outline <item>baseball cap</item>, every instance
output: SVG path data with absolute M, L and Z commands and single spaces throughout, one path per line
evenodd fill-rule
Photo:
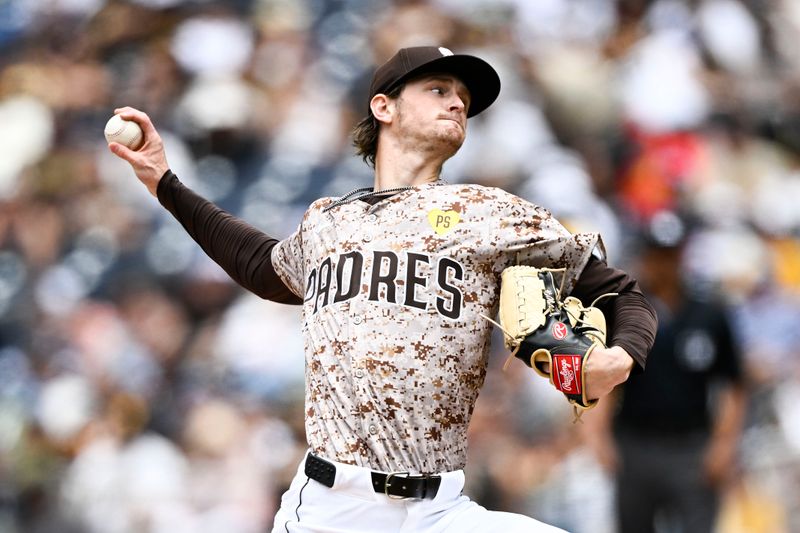
M 644 245 L 650 248 L 659 249 L 670 249 L 682 247 L 687 241 L 689 234 L 688 219 L 684 216 L 671 210 L 660 210 L 654 214 L 646 224 L 642 232 L 642 240 Z
M 494 68 L 485 61 L 475 56 L 454 53 L 445 47 L 427 46 L 401 48 L 392 58 L 376 69 L 371 82 L 369 96 L 370 101 L 376 94 L 387 93 L 402 83 L 423 74 L 436 73 L 446 73 L 454 75 L 464 83 L 470 92 L 471 102 L 467 116 L 472 117 L 489 107 L 498 96 L 500 89 L 500 79 Z

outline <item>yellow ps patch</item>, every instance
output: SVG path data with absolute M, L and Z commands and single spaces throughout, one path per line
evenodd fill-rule
M 450 210 L 446 212 L 440 209 L 435 209 L 430 211 L 427 216 L 429 223 L 438 235 L 443 235 L 454 229 L 460 220 L 460 216 L 458 212 Z

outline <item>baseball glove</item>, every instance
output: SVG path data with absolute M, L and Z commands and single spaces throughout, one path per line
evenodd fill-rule
M 562 392 L 573 406 L 577 419 L 583 410 L 594 407 L 598 401 L 588 399 L 586 395 L 584 369 L 586 360 L 598 345 L 605 346 L 606 334 L 606 322 L 602 311 L 595 307 L 597 300 L 587 308 L 575 297 L 560 298 L 562 291 L 556 286 L 554 274 L 563 270 L 537 268 L 528 266 L 514 266 L 506 269 L 502 272 L 499 316 L 500 325 L 493 321 L 504 333 L 506 347 L 512 350 L 512 354 L 534 369 L 538 374 L 549 379 L 556 389 Z

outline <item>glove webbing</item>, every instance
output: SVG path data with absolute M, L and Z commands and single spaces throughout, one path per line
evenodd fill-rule
M 560 303 L 560 295 L 562 294 L 566 276 L 566 268 L 560 268 L 556 269 L 550 268 L 541 268 L 540 271 L 554 272 L 558 272 L 562 273 L 561 282 L 552 302 L 547 302 L 547 306 L 551 308 L 543 314 L 547 315 L 554 311 L 553 307 L 558 308 Z M 480 316 L 499 328 L 503 332 L 507 339 L 513 339 L 512 335 L 500 324 L 482 313 L 480 313 Z M 521 347 L 521 343 L 519 343 L 510 353 L 503 365 L 503 371 L 506 371 L 513 357 L 514 357 Z M 521 313 L 519 320 L 521 323 L 526 319 Z M 517 298 L 519 302 L 521 299 Z
M 599 301 L 607 297 L 619 295 L 615 292 L 602 294 L 596 298 L 589 307 L 583 306 L 579 299 L 573 299 L 580 303 L 577 308 L 568 306 L 561 298 L 564 286 L 566 269 L 552 269 L 542 268 L 541 271 L 562 272 L 561 282 L 552 301 L 547 300 L 546 304 L 548 308 L 544 313 L 548 315 L 563 311 L 573 325 L 574 332 L 581 334 L 596 341 L 584 356 L 583 364 L 584 366 L 597 344 L 605 346 L 603 339 L 598 335 L 599 331 L 593 324 L 582 317 L 589 308 L 594 308 Z M 513 339 L 512 335 L 500 324 L 481 312 L 480 316 L 499 328 L 503 332 L 507 339 Z M 589 408 L 573 403 L 574 423 L 581 421 L 582 412 Z M 512 359 L 521 348 L 522 343 L 518 343 L 508 356 L 503 366 L 503 371 L 506 371 Z M 521 313 L 521 308 L 519 319 L 521 324 L 527 319 Z M 524 301 L 524 298 L 518 298 L 518 301 Z

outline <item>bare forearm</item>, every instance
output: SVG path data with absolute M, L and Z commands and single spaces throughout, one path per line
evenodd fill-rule
M 743 427 L 746 410 L 746 394 L 744 386 L 740 385 L 733 385 L 723 389 L 720 394 L 717 413 L 714 417 L 712 432 L 712 439 L 738 439 Z
M 705 452 L 703 463 L 705 476 L 712 485 L 724 484 L 734 474 L 738 443 L 742 431 L 746 407 L 746 398 L 744 388 L 739 385 L 733 385 L 721 391 L 718 401 L 718 408 L 715 414 L 711 437 Z

